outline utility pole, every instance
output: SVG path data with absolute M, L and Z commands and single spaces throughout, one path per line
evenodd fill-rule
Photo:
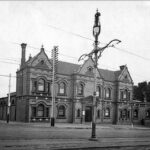
M 53 59 L 52 63 L 53 62 L 52 66 L 53 64 L 52 68 L 53 72 L 52 70 L 52 102 L 51 117 L 51 126 L 54 127 L 55 125 L 55 88 L 56 74 L 58 59 L 58 47 L 56 46 L 55 45 L 52 51 L 52 61 Z
M 93 35 L 95 39 L 94 44 L 94 48 L 89 54 L 85 54 L 81 55 L 81 58 L 80 56 L 79 61 L 84 59 L 85 57 L 89 57 L 93 60 L 94 64 L 94 85 L 93 100 L 92 107 L 93 105 L 92 113 L 93 111 L 92 116 L 92 129 L 91 136 L 90 140 L 97 140 L 96 137 L 96 109 L 97 111 L 96 104 L 96 95 L 97 79 L 97 70 L 98 60 L 101 56 L 102 52 L 107 48 L 110 47 L 114 47 L 113 42 L 116 42 L 116 44 L 120 43 L 121 41 L 117 39 L 112 40 L 107 44 L 103 47 L 98 47 L 99 43 L 98 41 L 98 37 L 100 33 L 101 29 L 101 25 L 99 19 L 99 18 L 101 15 L 98 11 L 98 9 L 95 15 L 95 17 L 93 29 Z
M 11 74 L 9 74 L 9 83 L 8 90 L 9 88 L 8 92 L 8 96 L 7 109 L 7 123 L 9 123 L 10 113 L 10 95 L 11 81 Z

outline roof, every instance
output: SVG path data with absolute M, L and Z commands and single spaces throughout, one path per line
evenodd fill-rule
M 70 75 L 72 74 L 79 69 L 80 65 L 67 62 L 59 61 L 58 64 L 58 73 L 63 74 Z M 119 71 L 114 71 L 102 69 L 99 69 L 100 74 L 102 75 L 105 80 L 110 81 L 115 81 L 120 74 L 121 73 L 120 69 Z M 50 61 L 52 61 L 51 59 Z
M 77 64 L 69 63 L 71 62 L 58 61 L 58 67 L 57 71 L 59 74 L 70 75 L 71 75 L 77 71 L 81 65 Z M 116 80 L 121 73 L 121 70 L 117 71 L 106 70 L 104 69 L 99 69 L 100 74 L 101 74 L 104 79 L 104 80 L 111 81 L 112 81 L 112 82 Z M 30 62 L 31 61 L 37 57 L 39 56 L 42 51 L 42 50 L 35 56 L 31 58 L 33 59 L 28 60 L 26 63 Z M 49 60 L 52 64 L 52 59 L 50 59 Z
M 114 81 L 118 78 L 117 77 L 115 73 L 115 71 L 112 71 L 103 69 L 99 69 L 100 74 L 102 75 L 105 80 L 110 81 Z

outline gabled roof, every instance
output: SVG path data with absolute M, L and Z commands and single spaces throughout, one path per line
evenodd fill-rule
M 62 61 L 58 61 L 58 67 L 57 72 L 60 74 L 68 75 L 72 75 L 74 73 L 78 71 L 81 66 L 82 65 L 76 64 L 75 64 L 67 62 Z M 101 74 L 104 79 L 105 80 L 113 82 L 117 80 L 122 71 L 123 70 L 115 71 L 108 70 L 102 69 L 98 69 L 100 74 Z M 32 61 L 36 59 L 41 53 L 43 51 L 44 51 L 44 48 L 41 48 L 41 51 L 35 56 L 31 58 L 27 61 L 26 60 L 26 64 L 32 63 Z M 50 63 L 52 64 L 52 59 L 48 59 Z M 46 56 L 48 58 L 48 57 L 45 52 L 44 52 Z
M 114 71 L 102 69 L 99 69 L 99 71 L 103 77 L 105 79 L 103 80 L 111 81 L 115 81 L 119 75 L 120 75 L 121 71 Z
M 66 62 L 62 61 L 58 61 L 58 67 L 57 72 L 61 74 L 71 75 L 72 74 L 77 71 L 80 66 L 81 65 Z M 52 59 L 50 59 L 51 64 L 52 63 Z

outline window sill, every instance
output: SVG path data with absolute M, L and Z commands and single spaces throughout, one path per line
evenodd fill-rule
M 66 96 L 68 95 L 64 94 L 58 93 L 57 96 Z
M 66 119 L 66 117 L 62 117 L 58 116 L 57 119 Z
M 105 116 L 104 119 L 110 119 L 110 116 L 108 117 Z

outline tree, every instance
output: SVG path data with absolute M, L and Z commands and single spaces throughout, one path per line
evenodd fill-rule
M 145 80 L 144 82 L 138 83 L 138 86 L 134 86 L 133 89 L 133 98 L 141 101 L 144 102 L 145 99 L 146 101 L 150 102 L 150 82 L 147 83 Z

